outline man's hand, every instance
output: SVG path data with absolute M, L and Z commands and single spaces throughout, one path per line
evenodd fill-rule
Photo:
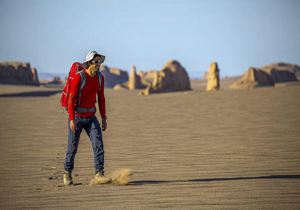
M 105 131 L 107 127 L 107 123 L 105 118 L 102 118 L 102 131 Z
M 70 123 L 70 129 L 75 133 L 77 129 L 77 125 L 75 121 L 76 120 L 71 120 Z

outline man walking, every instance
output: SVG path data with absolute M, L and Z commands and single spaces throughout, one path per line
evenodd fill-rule
M 104 78 L 99 71 L 100 67 L 100 64 L 104 62 L 105 56 L 99 54 L 95 51 L 91 51 L 86 57 L 86 60 L 83 64 L 84 70 L 76 74 L 72 81 L 71 85 L 68 110 L 69 114 L 68 125 L 69 129 L 68 134 L 68 146 L 64 166 L 65 171 L 63 177 L 64 185 L 69 185 L 73 184 L 72 175 L 72 171 L 74 167 L 74 160 L 76 152 L 77 152 L 80 135 L 83 129 L 85 130 L 91 141 L 94 153 L 94 157 L 95 177 L 99 183 L 107 183 L 111 181 L 111 179 L 104 176 L 104 155 L 102 134 L 100 125 L 95 115 L 96 111 L 95 103 L 96 99 L 96 95 L 98 95 L 98 103 L 100 112 L 102 119 L 102 130 L 105 131 L 107 127 L 104 91 Z

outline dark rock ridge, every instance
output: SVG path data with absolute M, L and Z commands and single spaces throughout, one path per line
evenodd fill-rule
M 0 65 L 0 81 L 1 83 L 10 84 L 33 85 L 38 86 L 39 84 L 38 76 L 37 71 L 35 68 L 31 68 L 29 63 L 13 62 L 2 62 Z

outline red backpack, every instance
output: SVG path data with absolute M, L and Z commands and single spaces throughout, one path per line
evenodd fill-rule
M 85 84 L 86 80 L 85 74 L 83 70 L 84 70 L 83 66 L 81 63 L 77 62 L 75 62 L 70 69 L 69 75 L 65 86 L 63 90 L 63 91 L 60 102 L 63 109 L 68 110 L 68 103 L 71 86 L 72 81 L 76 74 L 80 73 L 81 77 L 81 84 L 79 90 L 79 96 L 76 105 L 80 105 L 81 93 L 81 91 Z M 102 76 L 100 72 L 98 71 L 97 70 L 97 74 L 99 81 L 99 92 L 101 88 L 102 79 Z

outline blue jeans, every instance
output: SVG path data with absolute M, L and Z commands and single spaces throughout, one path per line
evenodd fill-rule
M 102 135 L 101 128 L 96 116 L 89 117 L 83 118 L 85 117 L 81 117 L 75 116 L 75 121 L 77 125 L 77 129 L 75 133 L 70 129 L 70 121 L 68 118 L 68 129 L 69 127 L 68 136 L 68 148 L 66 153 L 66 157 L 64 167 L 65 171 L 72 171 L 74 167 L 74 160 L 78 147 L 80 136 L 82 129 L 84 129 L 89 137 L 92 143 L 92 147 L 94 152 L 94 165 L 96 173 L 103 170 L 104 168 L 104 155 Z

